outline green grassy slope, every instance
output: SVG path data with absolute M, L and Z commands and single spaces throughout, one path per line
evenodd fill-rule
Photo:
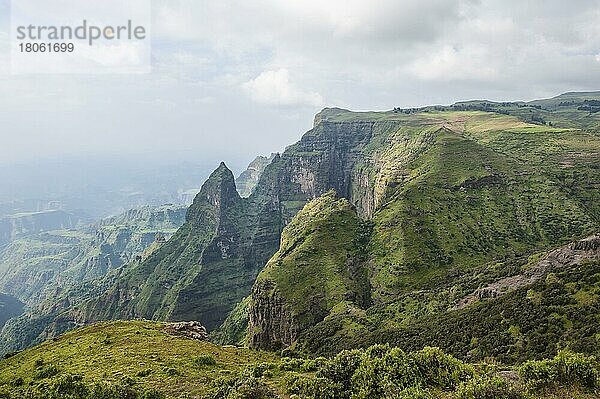
M 99 381 L 118 383 L 125 378 L 133 379 L 137 385 L 147 388 L 154 388 L 170 397 L 177 397 L 181 394 L 188 393 L 196 396 L 205 392 L 210 383 L 218 378 L 236 373 L 248 365 L 276 361 L 277 357 L 269 353 L 231 347 L 222 347 L 206 342 L 168 335 L 163 331 L 165 324 L 159 323 L 136 321 L 120 322 L 122 321 L 102 323 L 76 330 L 22 352 L 0 363 L 0 384 L 12 384 L 21 378 L 23 386 L 40 380 L 38 371 L 56 369 L 52 374 L 82 374 L 88 383 Z M 200 359 L 207 356 L 215 360 L 215 365 L 203 365 Z
M 370 302 L 370 289 L 368 281 L 368 272 L 364 264 L 366 252 L 366 240 L 370 232 L 370 226 L 359 219 L 355 210 L 346 199 L 338 199 L 332 191 L 307 204 L 286 227 L 283 232 L 280 249 L 271 259 L 257 278 L 252 294 L 250 306 L 254 310 L 250 315 L 251 323 L 260 327 L 250 330 L 250 341 L 269 340 L 268 347 L 279 347 L 283 344 L 288 345 L 304 329 L 319 322 L 337 305 L 341 302 L 355 303 L 359 306 L 367 306 Z M 261 325 L 264 320 L 281 318 L 281 312 L 289 312 L 291 319 L 289 329 L 281 338 L 269 330 L 276 328 L 276 323 Z M 273 298 L 281 298 L 286 308 L 280 310 L 274 303 Z M 264 301 L 270 305 L 262 309 L 254 305 Z
M 410 342 L 438 344 L 464 358 L 475 345 L 458 339 L 455 346 L 443 339 L 448 322 L 445 314 L 462 297 L 480 286 L 517 273 L 531 255 L 552 249 L 600 231 L 600 138 L 577 118 L 569 128 L 528 123 L 516 116 L 523 107 L 514 105 L 514 115 L 476 110 L 465 111 L 429 109 L 417 112 L 356 113 L 340 110 L 326 110 L 316 118 L 319 123 L 342 124 L 373 122 L 376 128 L 361 149 L 364 158 L 354 165 L 353 175 L 362 178 L 353 183 L 352 193 L 366 193 L 362 180 L 367 177 L 372 188 L 373 212 L 362 212 L 374 224 L 366 249 L 365 261 L 370 271 L 371 305 L 349 308 L 341 301 L 328 307 L 331 312 L 311 329 L 303 329 L 299 336 L 300 348 L 309 352 L 331 354 L 343 348 L 361 346 L 384 341 L 414 349 Z M 538 355 L 552 356 L 562 346 L 575 345 L 590 353 L 598 337 L 592 329 L 600 328 L 600 320 L 586 318 L 589 312 L 576 303 L 573 308 L 562 308 L 560 314 L 578 314 L 582 317 L 571 320 L 578 335 L 572 342 L 562 336 L 570 332 L 533 331 L 518 316 L 526 300 L 518 296 L 508 301 L 505 318 L 515 322 L 498 326 L 490 336 L 505 337 L 520 330 L 525 344 L 536 348 L 517 351 L 508 344 L 493 348 L 490 341 L 473 353 L 480 357 L 493 356 L 503 361 L 516 362 Z M 311 291 L 315 285 L 310 272 L 321 267 L 322 259 L 344 259 L 345 252 L 359 249 L 335 244 L 335 234 L 324 238 L 317 228 L 306 236 L 301 232 L 302 241 L 315 243 L 311 250 L 315 255 L 308 264 L 291 252 L 277 255 L 272 261 L 280 265 L 276 274 L 264 269 L 272 282 L 267 292 L 280 292 L 284 303 L 277 303 L 278 308 L 296 307 L 295 314 L 311 313 Z M 255 327 L 268 343 L 273 338 L 261 331 L 268 323 L 260 318 L 252 322 L 253 306 L 260 311 L 268 303 L 257 289 L 250 304 L 250 337 Z M 479 331 L 491 330 L 483 316 L 466 309 L 464 318 Z M 554 305 L 549 303 L 532 311 L 544 320 Z M 429 325 L 424 341 L 416 338 L 421 325 Z M 470 341 L 484 340 L 478 332 L 462 337 Z M 590 122 L 584 112 L 574 109 L 580 119 Z M 570 269 L 564 277 L 567 281 L 575 272 Z M 332 279 L 325 274 L 321 284 Z M 285 325 L 285 321 L 277 320 L 276 326 Z M 351 244 L 354 240 L 347 238 L 343 242 Z M 317 128 L 309 134 L 320 134 Z M 346 289 L 339 282 L 336 287 Z
M 369 227 L 363 225 L 347 200 L 335 198 L 335 192 L 330 192 L 306 205 L 285 229 L 282 238 L 281 247 L 265 267 L 257 279 L 258 284 L 264 280 L 277 281 L 277 287 L 286 301 L 299 311 L 305 311 L 299 318 L 304 319 L 310 324 L 324 312 L 328 312 L 334 305 L 343 300 L 351 300 L 361 304 L 368 304 L 370 300 L 366 271 L 361 268 L 366 242 L 359 240 L 369 235 Z M 303 280 L 307 284 L 299 287 L 295 282 Z M 354 299 L 347 296 L 355 294 Z
M 281 358 L 270 353 L 242 348 L 218 346 L 210 343 L 169 335 L 164 330 L 165 324 L 145 321 L 117 321 L 101 323 L 76 330 L 0 361 L 0 397 L 8 399 L 199 399 L 352 398 L 439 398 L 454 399 L 477 398 L 546 399 L 574 397 L 589 399 L 598 396 L 598 362 L 593 358 L 564 351 L 554 359 L 530 363 L 518 368 L 509 368 L 491 364 L 466 364 L 434 347 L 410 352 L 382 345 L 371 346 L 365 350 L 344 351 L 331 358 L 304 359 L 300 358 Z

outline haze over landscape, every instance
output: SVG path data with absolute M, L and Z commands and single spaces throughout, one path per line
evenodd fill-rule
M 567 91 L 590 90 L 600 87 L 600 27 L 597 1 L 502 2 L 467 0 L 404 1 L 382 0 L 373 5 L 362 1 L 257 1 L 241 4 L 231 1 L 152 0 L 153 30 L 152 74 L 95 76 L 54 75 L 10 76 L 8 66 L 9 0 L 0 0 L 0 91 L 7 94 L 0 99 L 2 134 L 0 164 L 69 157 L 144 156 L 150 159 L 181 159 L 217 158 L 248 163 L 253 155 L 280 151 L 310 127 L 313 115 L 326 105 L 358 110 L 375 110 L 451 103 L 467 99 L 522 100 L 550 97 Z
M 0 0 L 0 243 L 0 399 L 555 399 L 600 397 L 600 29 L 600 1 L 383 0 L 375 1 L 228 1 L 152 0 L 150 73 L 18 74 L 11 67 L 11 0 Z M 108 66 L 140 56 L 137 43 L 109 47 L 98 62 Z M 51 14 L 72 0 L 44 0 L 31 10 Z

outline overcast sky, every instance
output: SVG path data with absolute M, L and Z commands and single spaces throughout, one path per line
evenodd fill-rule
M 255 155 L 278 151 L 297 140 L 311 125 L 314 114 L 326 105 L 359 110 L 450 103 L 463 99 L 525 100 L 556 95 L 566 91 L 600 89 L 600 1 L 448 0 L 247 0 L 157 0 L 152 2 L 152 73 L 141 75 L 9 75 L 9 0 L 0 0 L 0 163 L 26 162 L 31 159 L 81 156 L 147 156 L 164 159 L 186 158 L 195 159 L 251 160 Z

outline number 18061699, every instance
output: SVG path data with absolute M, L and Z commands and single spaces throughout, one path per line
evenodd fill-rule
M 58 53 L 73 52 L 75 49 L 74 43 L 39 43 L 36 42 L 32 43 L 20 43 L 19 46 L 20 52 L 25 53 Z

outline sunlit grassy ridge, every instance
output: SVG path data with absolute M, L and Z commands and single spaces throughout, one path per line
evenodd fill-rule
M 0 397 L 11 399 L 156 399 L 168 398 L 253 399 L 285 398 L 332 399 L 436 398 L 459 399 L 496 398 L 522 399 L 575 397 L 592 398 L 598 395 L 598 364 L 595 358 L 563 351 L 554 359 L 527 363 L 515 369 L 491 364 L 467 364 L 435 348 L 428 347 L 408 353 L 386 345 L 376 345 L 360 350 L 344 351 L 330 358 L 283 358 L 264 352 L 232 347 L 222 347 L 209 343 L 167 335 L 163 330 L 165 324 L 142 321 L 118 321 L 82 328 L 0 361 Z
M 338 212 L 336 218 L 318 209 L 337 209 L 326 195 L 308 204 L 284 230 L 281 248 L 260 276 L 250 304 L 261 310 L 276 293 L 285 300 L 292 319 L 302 324 L 294 350 L 332 354 L 344 348 L 366 346 L 379 342 L 389 342 L 413 350 L 427 344 L 440 345 L 455 355 L 479 361 L 489 356 L 511 363 L 538 356 L 553 356 L 560 347 L 573 345 L 589 353 L 599 338 L 585 328 L 590 323 L 598 328 L 598 320 L 589 318 L 598 302 L 594 296 L 592 308 L 552 301 L 550 291 L 542 295 L 546 300 L 530 309 L 525 292 L 514 293 L 502 300 L 454 314 L 446 313 L 463 297 L 489 282 L 517 274 L 530 257 L 600 231 L 600 138 L 577 121 L 568 127 L 528 122 L 519 116 L 524 107 L 513 105 L 504 107 L 505 113 L 476 110 L 432 109 L 407 112 L 352 112 L 329 108 L 316 117 L 319 125 L 307 134 L 314 142 L 344 126 L 348 129 L 371 122 L 369 139 L 353 150 L 362 156 L 351 172 L 356 180 L 351 190 L 351 201 L 359 205 L 358 213 L 372 227 L 366 235 L 354 227 L 361 219 L 351 212 Z M 350 270 L 367 271 L 368 281 L 356 289 L 336 280 Z M 372 183 L 374 207 L 372 213 L 359 207 L 365 195 L 364 179 Z M 526 319 L 550 324 L 552 317 L 568 320 L 555 330 L 532 328 Z M 336 289 L 345 293 L 326 306 L 315 306 L 315 298 L 326 298 Z M 492 326 L 487 321 L 502 303 L 506 314 Z M 319 321 L 309 328 L 302 321 L 305 313 Z M 262 319 L 253 331 L 252 320 L 250 334 L 262 335 Z M 569 269 L 560 280 L 571 281 L 575 271 Z M 599 284 L 591 279 L 587 288 L 593 292 Z M 278 338 L 263 334 L 269 345 Z M 325 272 L 341 268 L 334 277 Z M 593 265 L 585 269 L 586 276 L 594 271 Z M 263 290 L 263 279 L 273 282 Z M 521 317 L 523 308 L 530 312 L 526 318 Z M 494 347 L 494 338 L 504 343 Z M 275 314 L 276 326 L 283 324 Z M 335 289 L 326 288 L 334 281 Z
M 28 350 L 22 352 L 0 363 L 0 383 L 11 384 L 15 379 L 22 378 L 25 385 L 33 381 L 41 363 L 45 367 L 55 366 L 60 373 L 82 374 L 89 383 L 96 381 L 118 382 L 125 378 L 131 378 L 146 388 L 154 388 L 170 396 L 181 393 L 202 394 L 214 379 L 237 372 L 248 365 L 276 361 L 277 357 L 271 353 L 233 347 L 223 347 L 207 342 L 201 342 L 185 338 L 168 335 L 164 330 L 165 323 L 137 321 L 117 321 L 98 324 L 73 331 Z M 198 358 L 208 355 L 215 359 L 216 365 L 198 365 Z

